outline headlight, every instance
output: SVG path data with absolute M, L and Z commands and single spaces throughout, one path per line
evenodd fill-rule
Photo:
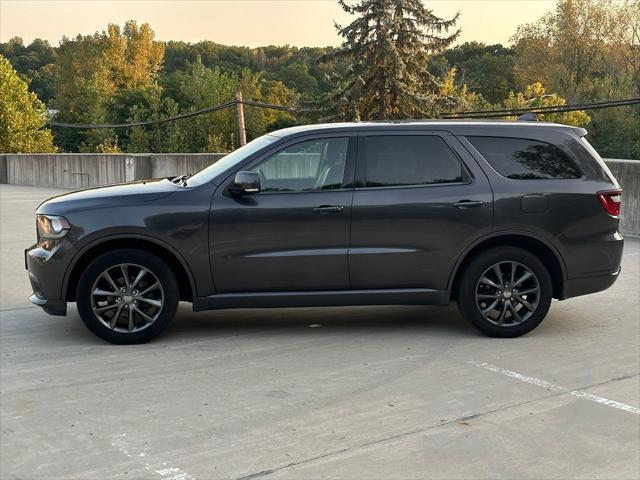
M 53 239 L 57 239 L 64 236 L 70 228 L 70 225 L 64 217 L 48 215 L 37 215 L 36 223 L 37 225 L 37 231 L 40 238 Z

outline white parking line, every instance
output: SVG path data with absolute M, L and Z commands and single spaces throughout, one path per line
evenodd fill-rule
M 511 377 L 521 381 L 533 384 L 546 389 L 567 394 L 588 400 L 634 414 L 640 415 L 640 408 L 629 405 L 602 397 L 578 390 L 570 390 L 561 386 L 536 378 L 523 375 L 514 371 L 508 370 L 491 364 L 472 361 L 468 361 L 469 364 Z
M 130 447 L 125 434 L 121 434 L 115 436 L 111 445 L 116 448 L 119 452 L 128 457 L 137 460 L 147 471 L 152 472 L 160 476 L 162 480 L 196 480 L 191 475 L 179 468 L 170 466 L 165 462 L 160 463 L 162 468 L 155 467 L 149 462 L 144 461 L 139 459 L 148 457 L 146 452 L 141 452 L 136 455 L 130 451 Z

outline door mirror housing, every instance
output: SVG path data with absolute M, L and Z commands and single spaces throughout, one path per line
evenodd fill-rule
M 256 172 L 250 171 L 241 171 L 236 174 L 233 184 L 230 188 L 230 192 L 235 195 L 245 195 L 259 193 L 261 189 L 260 175 Z

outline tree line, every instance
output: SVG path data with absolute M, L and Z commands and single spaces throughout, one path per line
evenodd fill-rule
M 471 110 L 536 107 L 640 96 L 640 0 L 558 0 L 555 9 L 540 19 L 518 27 L 508 45 L 486 45 L 475 41 L 457 45 L 459 15 L 442 19 L 421 0 L 339 0 L 341 7 L 351 15 L 352 22 L 336 27 L 344 42 L 338 47 L 311 47 L 271 46 L 254 48 L 227 46 L 208 41 L 194 43 L 156 41 L 151 25 L 128 21 L 124 26 L 110 25 L 102 32 L 62 39 L 57 47 L 39 38 L 26 45 L 19 37 L 0 44 L 0 151 L 165 152 L 230 151 L 238 145 L 235 111 L 228 109 L 171 123 L 130 128 L 80 130 L 45 126 L 44 113 L 53 114 L 56 122 L 91 124 L 113 124 L 159 119 L 231 101 L 239 90 L 246 99 L 303 108 L 299 114 L 245 107 L 247 135 L 250 139 L 281 127 L 320 121 L 427 118 Z M 640 110 L 637 105 L 584 112 L 580 111 L 540 115 L 540 119 L 588 127 L 591 142 L 607 157 L 640 158 Z

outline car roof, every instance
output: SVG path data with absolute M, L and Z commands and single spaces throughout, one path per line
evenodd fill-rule
M 283 138 L 300 134 L 311 133 L 352 132 L 356 131 L 403 130 L 435 130 L 446 131 L 456 134 L 468 135 L 472 132 L 485 133 L 508 130 L 513 132 L 534 129 L 553 129 L 572 130 L 581 136 L 587 135 L 585 129 L 561 124 L 544 122 L 505 120 L 392 120 L 390 121 L 375 121 L 328 123 L 295 126 L 272 132 L 269 134 Z

